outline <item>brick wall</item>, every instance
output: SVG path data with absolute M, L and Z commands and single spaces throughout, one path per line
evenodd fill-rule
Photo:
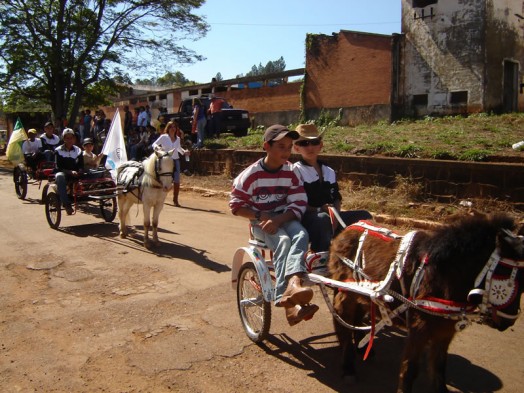
M 391 95 L 392 36 L 345 31 L 330 36 L 322 35 L 309 35 L 307 40 L 306 61 L 306 108 L 336 108 L 359 107 L 374 105 L 389 104 Z

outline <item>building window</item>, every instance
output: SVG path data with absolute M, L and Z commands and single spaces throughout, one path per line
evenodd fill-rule
M 189 90 L 189 94 L 190 96 L 194 96 L 199 95 L 199 90 Z
M 154 96 L 148 96 L 148 100 L 149 102 L 153 102 L 156 101 L 156 95 L 152 95 Z
M 437 4 L 438 2 L 438 0 L 413 0 L 413 5 L 411 5 L 415 8 L 422 8 L 432 4 Z
M 160 101 L 161 100 L 167 99 L 167 94 L 160 94 L 159 97 Z
M 427 107 L 428 103 L 428 95 L 426 94 L 415 94 L 417 95 L 413 95 L 413 101 L 412 99 L 413 106 L 422 106 Z
M 451 92 L 450 95 L 450 104 L 455 105 L 460 105 L 467 104 L 468 100 L 468 92 L 466 91 L 459 91 L 455 92 Z

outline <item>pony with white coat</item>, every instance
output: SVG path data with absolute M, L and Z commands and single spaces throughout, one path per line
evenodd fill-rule
M 168 192 L 171 189 L 173 180 L 174 161 L 171 157 L 173 151 L 164 152 L 163 150 L 159 149 L 154 152 L 142 163 L 130 161 L 117 168 L 117 184 L 125 186 L 125 191 L 118 196 L 118 206 L 120 223 L 119 228 L 119 233 L 121 238 L 126 238 L 128 234 L 126 222 L 130 208 L 135 204 L 142 203 L 143 207 L 144 225 L 144 246 L 148 249 L 151 245 L 149 238 L 149 231 L 152 227 L 152 244 L 159 245 L 158 235 L 157 232 L 158 228 L 159 216 L 163 208 L 164 202 Z M 152 221 L 151 218 L 151 209 L 153 209 Z

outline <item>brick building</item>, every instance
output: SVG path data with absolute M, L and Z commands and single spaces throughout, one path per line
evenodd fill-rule
M 213 93 L 223 96 L 236 107 L 249 110 L 254 126 L 276 123 L 297 123 L 302 115 L 307 119 L 315 119 L 326 113 L 332 118 L 338 118 L 341 125 L 347 125 L 406 117 L 471 113 L 485 111 L 510 112 L 524 109 L 523 76 L 521 65 L 524 61 L 524 0 L 402 0 L 402 34 L 382 35 L 344 30 L 332 35 L 308 35 L 305 40 L 306 67 L 301 69 L 260 77 L 242 78 L 129 96 L 114 105 L 151 105 L 154 114 L 160 107 L 167 107 L 169 112 L 177 111 L 179 104 L 184 98 Z M 289 83 L 289 77 L 302 78 Z M 280 83 L 269 83 L 276 78 Z

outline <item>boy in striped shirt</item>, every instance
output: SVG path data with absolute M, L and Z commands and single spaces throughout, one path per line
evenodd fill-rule
M 288 323 L 292 326 L 305 319 L 310 319 L 318 309 L 317 305 L 309 303 L 313 296 L 313 290 L 309 287 L 302 287 L 302 275 L 306 273 L 305 258 L 309 240 L 307 232 L 300 222 L 307 205 L 307 199 L 302 183 L 292 168 L 292 164 L 288 160 L 290 156 L 294 140 L 299 139 L 299 134 L 281 125 L 274 125 L 265 130 L 263 147 L 267 155 L 251 165 L 238 175 L 234 181 L 229 205 L 233 214 L 250 219 L 255 237 L 263 240 L 273 251 L 273 261 L 276 276 L 275 299 L 275 306 L 285 308 Z

